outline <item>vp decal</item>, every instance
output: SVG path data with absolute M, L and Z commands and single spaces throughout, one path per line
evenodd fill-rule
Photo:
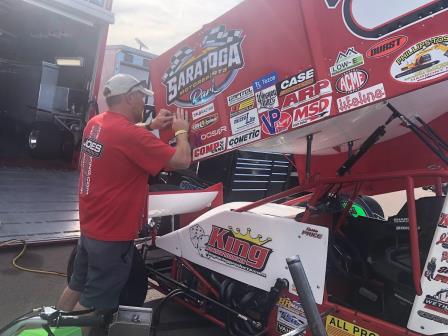
M 415 0 L 397 1 L 392 4 L 390 0 L 324 0 L 328 8 L 335 10 L 338 6 L 342 11 L 344 21 L 349 31 L 353 34 L 362 38 L 369 39 L 379 39 L 416 23 L 433 17 L 441 13 L 447 9 L 446 0 Z M 338 3 L 342 3 L 341 7 Z
M 291 115 L 285 112 L 280 112 L 278 109 L 274 109 L 265 114 L 261 116 L 263 133 L 269 135 L 273 135 L 281 133 L 287 131 L 290 126 L 292 122 Z
M 166 88 L 167 105 L 173 104 L 183 107 L 191 107 L 204 105 L 209 103 L 232 83 L 238 72 L 244 65 L 243 55 L 241 45 L 244 38 L 242 30 L 236 29 L 227 31 L 224 25 L 220 25 L 206 32 L 199 51 L 189 47 L 185 47 L 177 51 L 172 57 L 170 66 L 162 77 L 162 81 Z

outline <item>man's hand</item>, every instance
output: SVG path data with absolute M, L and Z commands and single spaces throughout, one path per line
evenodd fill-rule
M 175 132 L 183 130 L 185 130 L 187 133 L 189 129 L 188 112 L 181 108 L 177 108 L 176 114 L 173 116 L 172 129 Z
M 161 109 L 155 118 L 151 121 L 150 126 L 151 129 L 161 129 L 165 128 L 169 126 L 173 123 L 173 113 L 168 110 L 164 109 Z

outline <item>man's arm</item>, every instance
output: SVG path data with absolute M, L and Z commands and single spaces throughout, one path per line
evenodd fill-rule
M 172 128 L 175 134 L 176 138 L 176 152 L 168 163 L 168 168 L 172 170 L 177 169 L 185 169 L 189 167 L 191 163 L 191 147 L 189 143 L 188 134 L 189 127 L 188 116 L 187 112 L 185 110 L 178 108 L 176 112 L 173 116 Z

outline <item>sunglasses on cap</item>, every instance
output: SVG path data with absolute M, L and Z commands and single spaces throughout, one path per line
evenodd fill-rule
M 145 88 L 147 87 L 147 83 L 146 80 L 143 80 L 139 82 L 129 88 L 129 90 L 125 93 L 127 94 L 132 93 L 135 88 L 140 87 Z

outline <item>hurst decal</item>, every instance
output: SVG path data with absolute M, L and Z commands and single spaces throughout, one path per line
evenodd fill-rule
M 328 335 L 349 336 L 379 336 L 379 334 L 369 330 L 357 325 L 331 315 L 328 315 L 326 319 L 326 328 Z
M 315 72 L 313 68 L 298 73 L 277 83 L 276 87 L 278 94 L 278 96 L 282 96 L 305 87 L 309 86 L 315 82 Z
M 244 65 L 243 53 L 241 45 L 244 38 L 242 30 L 237 29 L 227 30 L 224 25 L 220 25 L 206 32 L 201 44 L 201 47 L 197 50 L 190 47 L 185 47 L 177 51 L 172 57 L 170 66 L 163 76 L 162 81 L 166 88 L 166 93 L 167 105 L 174 104 L 181 107 L 191 107 L 204 105 L 213 101 L 215 97 L 227 88 L 234 80 L 238 72 Z
M 332 90 L 330 80 L 324 79 L 312 85 L 297 91 L 291 93 L 285 96 L 282 105 L 281 110 L 284 111 L 296 107 L 305 103 L 310 102 L 322 96 L 332 93 Z
M 332 102 L 332 96 L 327 96 L 308 104 L 303 105 L 296 108 L 292 111 L 293 117 L 292 128 L 296 128 L 307 124 L 324 118 L 330 115 Z
M 390 0 L 377 0 L 373 1 L 367 0 L 323 0 L 330 10 L 338 10 L 342 11 L 344 22 L 349 31 L 354 35 L 366 39 L 379 39 L 422 21 L 432 18 L 445 11 L 447 7 L 444 0 L 408 0 L 400 2 L 399 5 L 391 6 Z
M 360 66 L 364 64 L 364 59 L 363 55 L 358 52 L 352 47 L 343 52 L 339 52 L 335 63 L 330 69 L 330 73 L 332 77 L 349 70 Z
M 335 87 L 338 92 L 344 94 L 350 94 L 358 91 L 362 89 L 366 84 L 368 80 L 368 74 L 365 70 L 359 69 L 354 69 L 356 70 L 351 70 L 345 73 L 337 79 Z
M 261 131 L 260 127 L 256 127 L 250 130 L 228 137 L 228 141 L 227 148 L 228 150 L 245 145 L 253 142 L 257 140 L 261 139 Z
M 402 36 L 396 36 L 390 37 L 377 43 L 370 47 L 366 54 L 367 58 L 380 58 L 388 55 L 400 49 L 407 43 L 408 39 L 406 36 L 400 35 Z
M 254 81 L 253 80 L 253 85 L 254 91 L 259 91 L 270 86 L 275 85 L 275 84 L 277 81 L 277 74 L 276 72 L 272 72 L 268 74 Z
M 401 82 L 408 83 L 416 83 L 423 82 L 435 79 L 445 75 L 448 73 L 448 35 L 441 35 L 429 38 L 428 38 L 417 43 L 412 46 L 399 55 L 392 64 L 390 72 L 393 78 Z
M 271 241 L 271 238 L 262 239 L 262 237 L 259 233 L 256 237 L 252 237 L 250 228 L 249 227 L 244 235 L 239 228 L 234 229 L 233 227 L 224 228 L 213 225 L 210 235 L 206 235 L 204 229 L 198 225 L 195 225 L 190 228 L 190 238 L 194 247 L 197 249 L 201 257 L 210 259 L 265 277 L 266 275 L 262 273 L 265 268 L 271 254 L 273 250 L 264 246 Z
M 270 135 L 275 135 L 287 131 L 291 125 L 292 121 L 291 115 L 285 112 L 281 112 L 277 109 L 274 109 L 265 114 L 261 116 L 263 133 Z
M 426 296 L 423 302 L 424 302 L 424 308 L 426 308 L 443 314 L 448 315 L 448 289 L 444 289 L 439 291 L 435 294 L 433 295 L 426 295 Z
M 196 160 L 208 157 L 222 152 L 225 150 L 226 142 L 226 138 L 222 138 L 214 142 L 198 147 L 193 150 L 193 160 Z
M 256 92 L 256 101 L 258 109 L 258 112 L 261 113 L 272 109 L 276 107 L 279 105 L 277 93 L 275 85 L 272 86 L 267 88 L 260 91 Z
M 375 102 L 380 101 L 386 98 L 386 93 L 382 83 L 377 85 L 373 86 L 352 94 L 345 96 L 341 98 L 337 99 L 337 104 L 339 112 L 344 112 L 358 108 L 362 106 L 370 104 Z

